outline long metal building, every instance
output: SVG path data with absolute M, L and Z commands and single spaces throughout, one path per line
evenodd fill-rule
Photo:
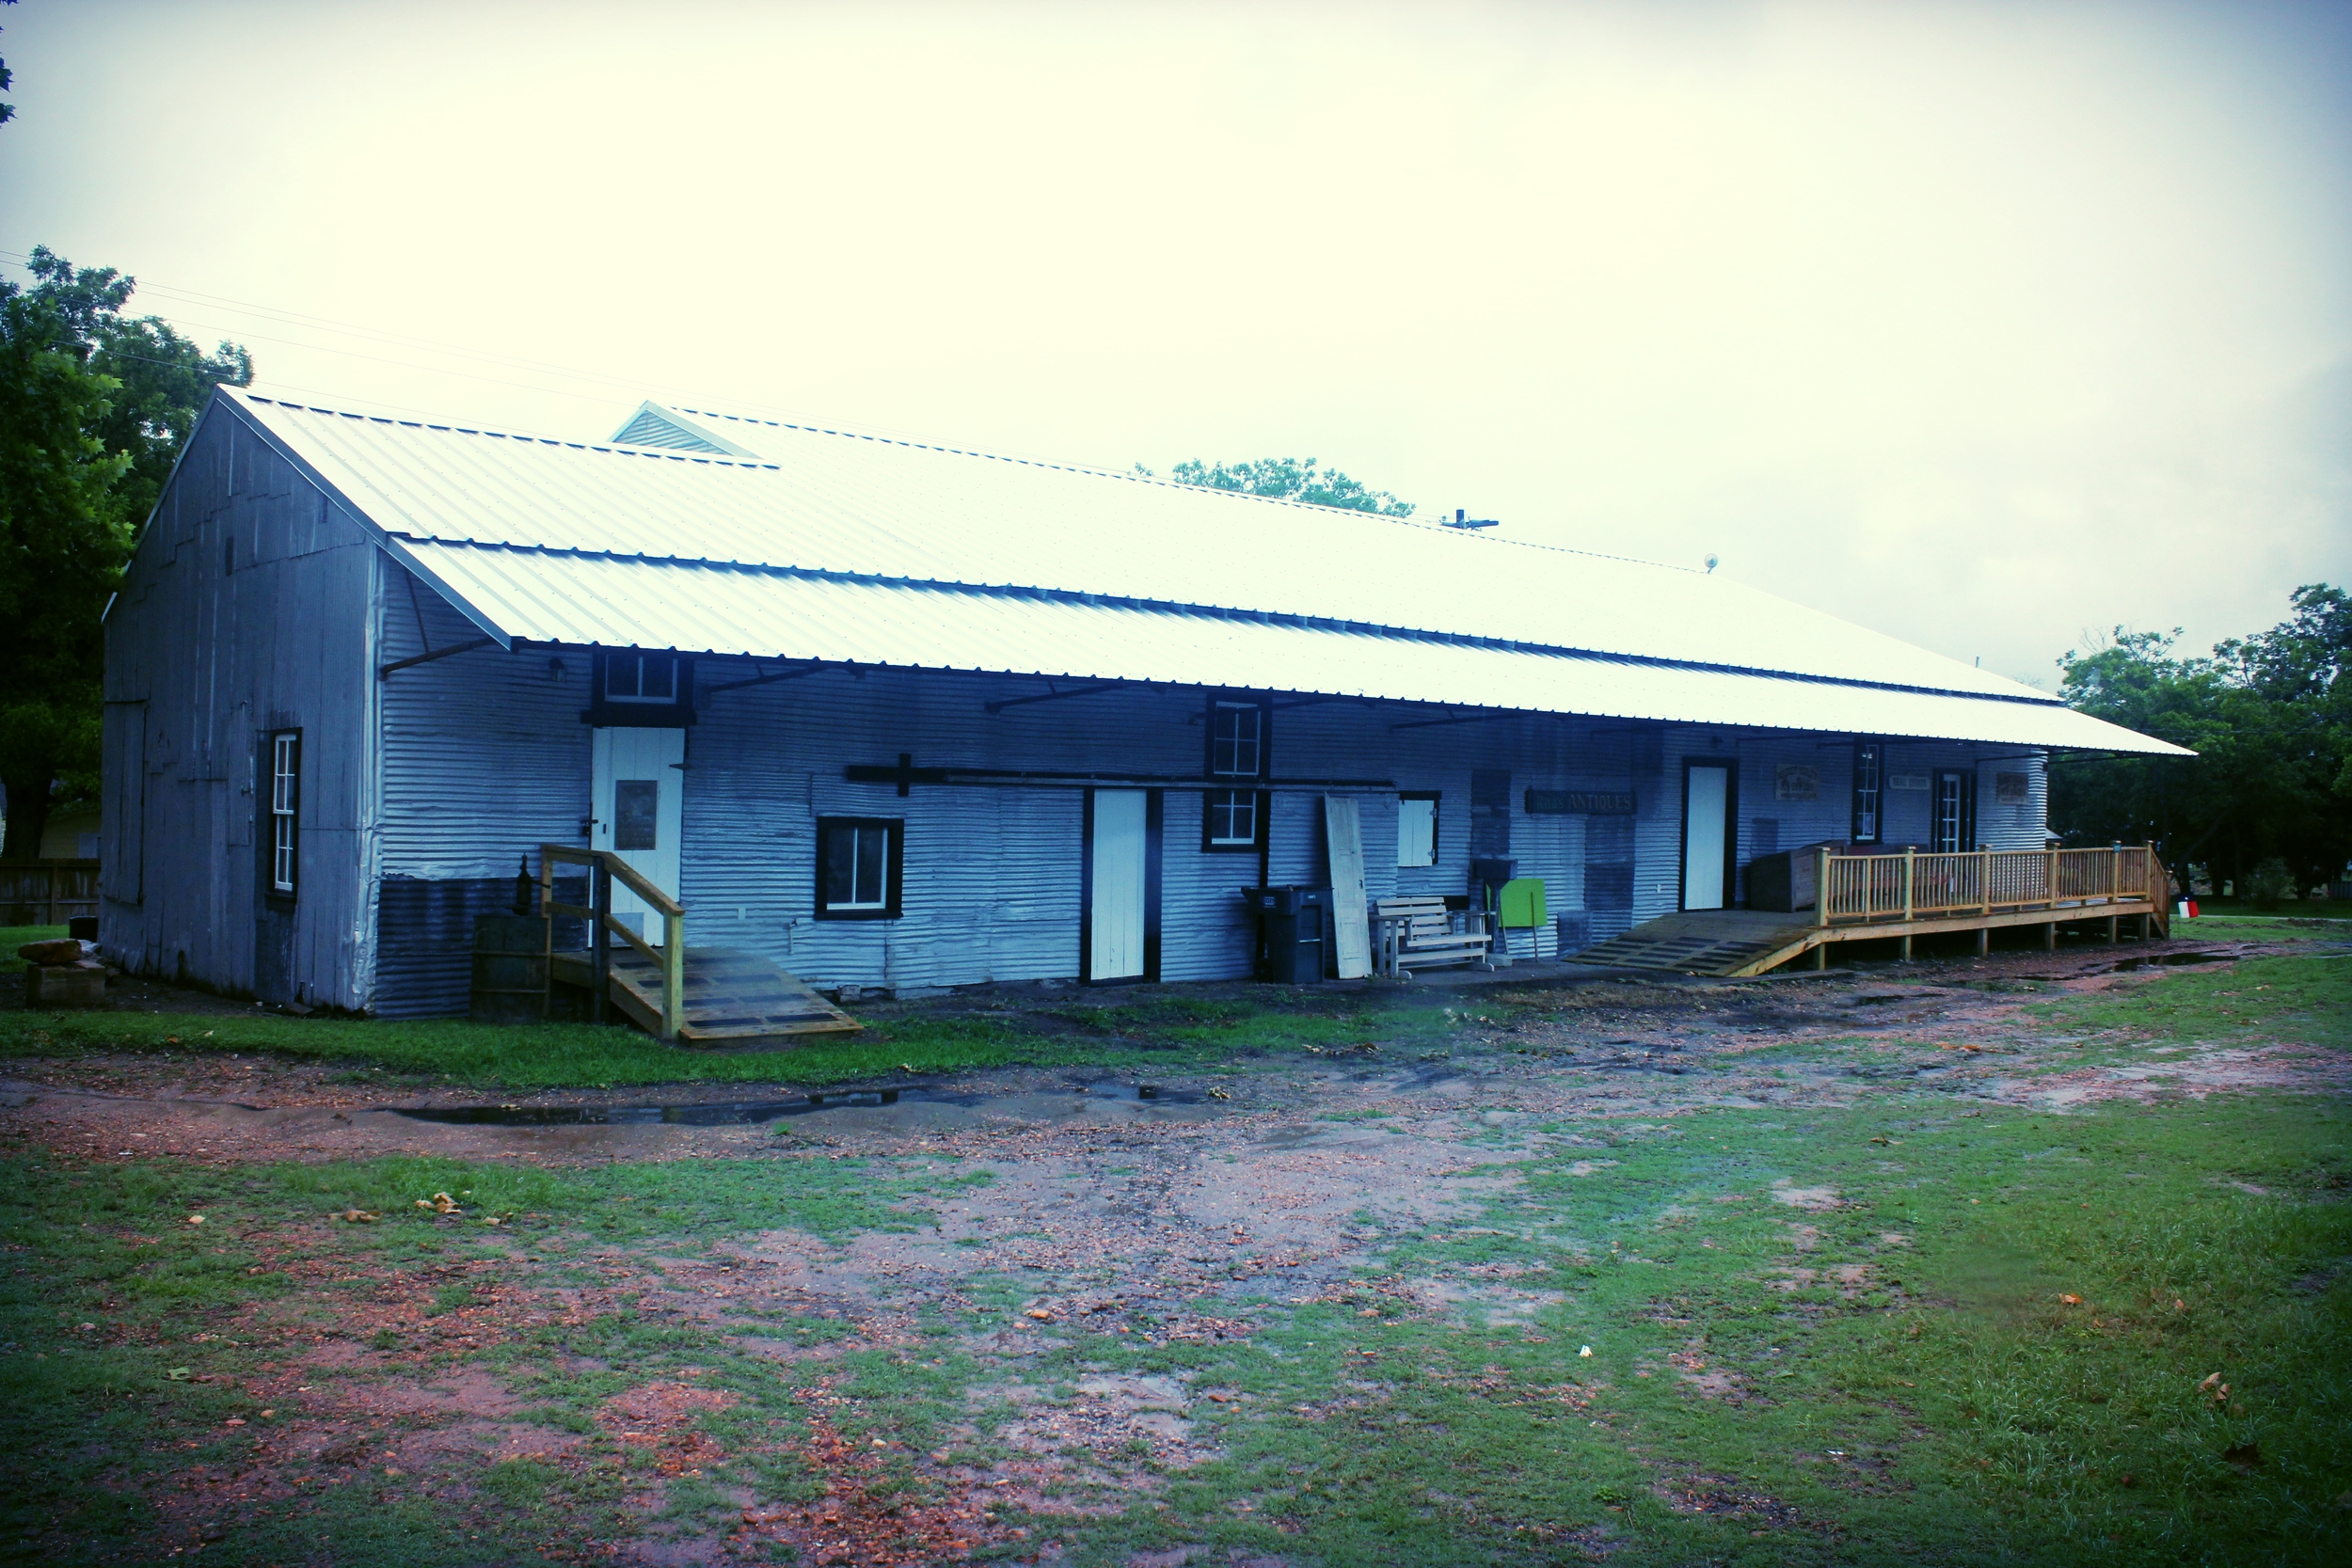
M 2042 692 L 1706 573 L 1122 475 L 645 404 L 609 444 L 578 443 L 304 406 L 220 388 L 147 527 L 108 619 L 102 947 L 126 966 L 256 997 L 404 1017 L 465 1011 L 472 917 L 505 908 L 545 844 L 615 851 L 685 907 L 695 941 L 760 954 L 813 984 L 899 990 L 1010 980 L 1239 977 L 1251 973 L 1257 931 L 1243 888 L 1327 880 L 1325 800 L 1356 803 L 1366 897 L 1467 895 L 1472 860 L 1506 857 L 1544 889 L 1581 945 L 1680 911 L 1740 906 L 1757 858 L 1820 842 L 1857 855 L 2042 851 L 2045 763 L 2053 752 L 2177 750 L 2070 710 Z

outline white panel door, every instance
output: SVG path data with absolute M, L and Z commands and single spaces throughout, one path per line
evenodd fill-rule
M 680 888 L 684 729 L 599 727 L 593 732 L 595 818 L 591 847 L 618 851 L 621 859 L 675 899 Z M 666 938 L 666 921 L 616 880 L 612 897 L 614 912 L 658 947 Z
M 1145 790 L 1093 790 L 1089 976 L 1093 980 L 1141 977 L 1145 972 L 1147 863 L 1147 796 Z
M 1685 843 L 1682 907 L 1687 910 L 1709 910 L 1725 908 L 1724 876 L 1729 784 L 1728 768 L 1717 766 L 1692 766 L 1687 769 Z

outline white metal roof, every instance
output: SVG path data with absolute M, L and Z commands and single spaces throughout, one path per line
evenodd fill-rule
M 583 444 L 326 412 L 230 392 L 389 531 L 410 537 L 808 570 L 973 586 L 1022 586 L 1477 636 L 1586 651 L 2042 699 L 2032 689 L 1712 574 L 1522 544 L 1508 538 L 1142 479 L 793 427 L 756 425 L 766 461 Z
M 217 394 L 312 470 L 501 639 L 650 646 L 772 657 L 1279 689 L 1681 721 L 2150 752 L 2178 750 L 2072 711 L 2033 689 L 1714 576 L 1390 519 L 1118 475 L 782 425 L 725 422 L 724 436 L 761 460 L 581 443 L 309 408 L 223 388 Z M 1318 629 L 1198 611 L 1203 609 L 1334 623 Z M 1475 648 L 1398 632 L 1535 645 Z
M 949 590 L 736 568 L 418 542 L 407 546 L 423 569 L 464 600 L 487 611 L 503 636 L 535 641 L 670 647 L 785 660 L 853 660 L 864 664 L 1299 692 L 1594 716 L 2052 747 L 2142 750 L 2163 746 L 2063 706 L 1651 663 L 1619 657 L 1553 654 L 1000 592 Z

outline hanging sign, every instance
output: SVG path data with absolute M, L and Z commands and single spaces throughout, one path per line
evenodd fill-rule
M 1531 788 L 1525 791 L 1524 804 L 1527 815 L 1636 816 L 1636 797 L 1632 791 L 1598 791 L 1546 790 Z

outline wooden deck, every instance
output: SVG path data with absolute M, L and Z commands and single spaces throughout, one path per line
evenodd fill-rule
M 2045 945 L 2054 945 L 2058 925 L 2098 921 L 2112 940 L 2124 919 L 2138 919 L 2144 935 L 2169 935 L 2170 879 L 2147 846 L 2093 850 L 1982 851 L 1956 854 L 1822 855 L 1815 885 L 1828 894 L 1812 909 L 1788 912 L 1750 910 L 1687 911 L 1653 919 L 1574 956 L 1570 962 L 1728 977 L 1757 975 L 1809 953 L 1820 966 L 1834 943 L 1896 940 L 1908 958 L 1913 937 L 1973 931 L 1984 952 L 1992 930 L 2021 927 L 2042 927 Z

